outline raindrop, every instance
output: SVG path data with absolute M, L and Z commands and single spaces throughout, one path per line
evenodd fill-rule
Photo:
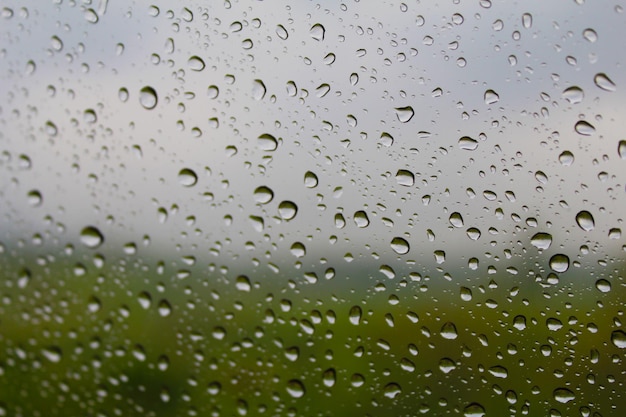
M 278 209 L 280 217 L 284 220 L 290 220 L 294 218 L 297 214 L 298 208 L 296 204 L 290 201 L 283 201 L 279 204 Z
M 395 108 L 396 115 L 399 121 L 403 123 L 406 123 L 410 121 L 414 115 L 414 111 L 412 107 L 410 106 L 404 106 L 406 107 L 401 107 Z
M 582 102 L 584 98 L 584 91 L 580 87 L 576 86 L 571 86 L 563 91 L 562 96 L 567 101 L 571 104 L 576 104 Z
M 310 36 L 314 39 L 318 41 L 323 41 L 325 36 L 325 30 L 324 26 L 318 23 L 312 26 L 310 30 Z
M 575 397 L 574 393 L 570 390 L 566 388 L 558 388 L 553 391 L 553 396 L 555 400 L 561 403 L 567 403 L 575 399 Z
M 621 330 L 616 330 L 612 332 L 611 337 L 611 341 L 615 347 L 622 349 L 626 349 L 626 332 L 625 332 Z
M 300 352 L 299 348 L 297 346 L 293 346 L 285 349 L 285 356 L 289 361 L 294 362 L 299 358 Z
M 51 362 L 56 363 L 60 362 L 62 358 L 62 352 L 60 348 L 56 346 L 51 346 L 42 350 L 42 352 L 43 356 Z
M 391 242 L 391 247 L 397 254 L 401 254 L 401 255 L 405 254 L 409 252 L 410 248 L 408 241 L 403 238 L 399 237 L 394 237 Z
M 249 279 L 247 276 L 241 275 L 236 278 L 236 282 L 235 285 L 237 289 L 238 290 L 244 292 L 250 292 L 251 288 L 252 287 Z
M 447 322 L 445 323 L 444 323 L 440 331 L 440 335 L 445 339 L 452 340 L 456 339 L 458 337 L 458 333 L 455 325 L 451 322 Z
M 327 387 L 331 387 L 335 385 L 336 381 L 336 371 L 332 368 L 330 368 L 325 371 L 324 372 L 322 376 L 323 384 Z
M 489 89 L 485 91 L 484 96 L 484 100 L 487 105 L 496 104 L 499 100 L 499 95 L 493 90 Z
M 456 212 L 453 212 L 449 217 L 449 221 L 451 225 L 457 228 L 461 228 L 464 226 L 464 222 L 462 217 L 460 213 Z
M 499 366 L 494 366 L 490 368 L 489 369 L 489 373 L 495 377 L 498 378 L 507 378 L 508 376 L 508 371 L 505 367 Z
M 191 70 L 196 71 L 201 71 L 206 67 L 205 63 L 202 58 L 199 57 L 194 55 L 195 56 L 191 56 L 188 60 L 188 65 Z
M 473 297 L 472 290 L 466 287 L 461 287 L 460 290 L 460 296 L 463 301 L 471 301 Z
M 380 137 L 380 141 L 382 145 L 388 147 L 392 146 L 394 142 L 394 138 L 388 133 L 387 132 L 383 132 Z
M 584 210 L 579 212 L 576 216 L 576 221 L 578 225 L 582 230 L 586 231 L 590 231 L 594 229 L 595 225 L 594 219 L 591 213 Z
M 616 87 L 615 83 L 605 74 L 603 73 L 599 73 L 594 76 L 594 81 L 595 85 L 603 90 L 607 91 L 612 92 L 616 91 Z
M 285 26 L 278 24 L 275 31 L 277 35 L 280 39 L 285 40 L 288 38 L 288 31 L 283 27 Z
M 620 140 L 618 144 L 618 155 L 619 155 L 621 159 L 626 159 L 626 140 Z
M 605 279 L 598 279 L 595 284 L 597 289 L 601 292 L 603 293 L 607 293 L 611 291 L 611 285 L 609 281 Z
M 313 188 L 317 187 L 318 183 L 318 178 L 316 174 L 310 171 L 307 171 L 304 175 L 304 183 L 305 187 L 309 188 Z
M 148 309 L 149 309 L 152 303 L 152 299 L 150 294 L 146 291 L 142 291 L 138 296 L 138 301 L 142 308 L 147 310 Z
M 370 222 L 367 213 L 364 211 L 358 211 L 354 213 L 354 221 L 357 227 L 362 228 L 369 226 Z
M 457 368 L 456 364 L 452 359 L 448 358 L 442 358 L 439 362 L 439 369 L 445 374 L 447 374 L 451 372 Z
M 192 170 L 188 168 L 184 168 L 179 171 L 178 175 L 178 179 L 179 183 L 183 186 L 188 187 L 194 186 L 197 182 L 198 178 L 195 172 Z
M 584 39 L 592 43 L 596 42 L 598 38 L 598 36 L 596 32 L 592 29 L 590 28 L 588 28 L 583 31 L 583 35 Z
M 573 163 L 575 159 L 573 153 L 569 151 L 563 151 L 559 156 L 559 162 L 564 166 L 571 166 Z
M 397 171 L 396 176 L 396 180 L 399 185 L 406 186 L 413 186 L 415 181 L 414 174 L 407 170 L 401 169 Z
M 472 240 L 477 240 L 480 238 L 481 234 L 480 230 L 476 228 L 468 228 L 466 232 L 468 237 Z
M 562 254 L 554 254 L 550 259 L 549 264 L 551 269 L 556 272 L 564 272 L 568 270 L 570 261 L 566 255 Z
M 531 28 L 532 26 L 532 15 L 529 13 L 524 13 L 522 17 L 522 23 L 524 28 L 527 29 Z
M 486 414 L 485 410 L 483 406 L 477 403 L 471 403 L 471 404 L 465 407 L 463 413 L 464 411 L 464 417 L 482 417 Z
M 98 22 L 99 20 L 98 13 L 97 15 L 96 11 L 91 8 L 89 8 L 85 10 L 84 15 L 85 20 L 90 23 L 94 24 Z
M 158 101 L 158 97 L 156 92 L 153 88 L 149 86 L 144 86 L 140 91 L 139 100 L 141 105 L 146 109 L 150 110 L 156 107 Z
M 172 308 L 168 301 L 164 299 L 159 302 L 158 307 L 158 312 L 161 317 L 165 317 L 169 316 L 172 312 Z
M 38 190 L 32 190 L 28 192 L 27 197 L 28 204 L 33 207 L 37 207 L 41 205 L 43 201 L 43 198 L 41 194 Z
M 254 99 L 257 100 L 261 100 L 265 97 L 266 93 L 266 87 L 262 80 L 256 78 L 253 82 L 252 94 Z
M 552 241 L 552 237 L 551 235 L 547 233 L 539 232 L 532 236 L 531 241 L 530 241 L 533 246 L 539 249 L 543 250 L 548 249 L 551 245 Z
M 98 228 L 92 226 L 88 226 L 83 228 L 80 234 L 80 241 L 86 246 L 93 249 L 99 247 L 104 241 L 104 237 Z
M 288 381 L 286 389 L 289 394 L 290 395 L 294 398 L 300 398 L 304 396 L 305 394 L 305 389 L 304 385 L 300 381 L 296 379 L 291 379 L 293 380 Z
M 462 136 L 458 141 L 458 145 L 460 149 L 473 151 L 473 150 L 477 149 L 478 145 L 478 141 L 472 138 L 467 136 Z
M 392 399 L 398 396 L 401 392 L 401 388 L 399 384 L 395 383 L 388 383 L 384 388 L 384 396 Z
M 272 201 L 274 194 L 272 190 L 269 187 L 265 186 L 259 186 L 261 187 L 257 187 L 254 191 L 254 199 L 256 203 L 261 204 L 266 204 Z
M 127 89 L 123 87 L 121 87 L 118 91 L 118 97 L 120 101 L 125 102 L 127 101 L 129 97 L 129 93 Z
M 579 120 L 575 125 L 575 131 L 580 134 L 584 136 L 591 136 L 594 132 L 595 134 L 595 127 L 588 122 L 583 120 Z
M 354 306 L 350 309 L 349 314 L 349 320 L 351 324 L 355 325 L 359 325 L 362 315 L 362 311 L 360 307 L 358 306 Z
M 269 152 L 271 151 L 275 151 L 277 149 L 278 145 L 278 140 L 272 135 L 266 133 L 261 135 L 260 135 L 257 140 L 258 145 L 261 150 Z

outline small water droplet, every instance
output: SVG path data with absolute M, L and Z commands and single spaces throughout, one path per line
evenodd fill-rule
M 43 356 L 51 362 L 56 363 L 60 362 L 62 358 L 62 352 L 60 348 L 56 346 L 51 346 L 42 350 L 42 352 Z
M 360 307 L 358 306 L 354 306 L 350 309 L 349 316 L 349 320 L 351 324 L 355 325 L 359 325 L 361 320 L 362 315 L 362 311 Z
M 594 82 L 596 86 L 603 90 L 607 91 L 612 92 L 616 91 L 616 86 L 614 82 L 604 73 L 599 73 L 594 76 Z
M 584 39 L 592 43 L 596 42 L 598 38 L 598 36 L 596 32 L 592 29 L 590 28 L 588 28 L 583 31 L 583 35 Z
M 138 301 L 142 308 L 147 310 L 148 309 L 149 309 L 152 303 L 152 298 L 150 294 L 146 291 L 142 291 L 138 296 Z
M 561 403 L 567 403 L 575 399 L 575 394 L 570 390 L 566 388 L 558 388 L 553 391 L 553 396 L 555 400 Z
M 206 67 L 205 63 L 202 58 L 199 57 L 194 55 L 195 56 L 191 56 L 188 60 L 188 64 L 189 68 L 193 71 L 201 71 Z
M 84 15 L 85 20 L 90 23 L 94 24 L 98 22 L 99 21 L 99 17 L 95 10 L 91 8 L 89 8 L 85 10 Z
M 529 13 L 524 13 L 522 16 L 522 23 L 524 28 L 527 29 L 531 28 L 532 26 L 532 15 Z
M 28 192 L 27 197 L 28 204 L 33 207 L 37 207 L 41 205 L 43 201 L 43 198 L 41 194 L 38 190 L 32 190 Z
M 236 278 L 236 286 L 237 290 L 244 292 L 250 292 L 252 286 L 248 277 L 244 275 L 241 275 Z
M 618 154 L 622 160 L 626 159 L 626 140 L 620 140 L 618 144 Z
M 296 379 L 291 379 L 293 380 L 288 381 L 286 389 L 289 394 L 290 395 L 294 398 L 300 398 L 304 396 L 305 394 L 305 388 L 303 384 L 303 383 Z
M 568 256 L 561 254 L 554 254 L 550 259 L 549 264 L 551 269 L 556 272 L 566 272 L 569 268 L 570 261 Z
M 157 308 L 158 312 L 161 317 L 166 317 L 172 314 L 172 308 L 171 306 L 167 300 L 163 299 L 159 303 Z
M 336 381 L 336 373 L 335 369 L 331 368 L 330 368 L 325 371 L 324 371 L 322 376 L 323 384 L 327 387 L 332 387 L 335 385 Z
M 493 90 L 489 89 L 485 91 L 484 96 L 484 100 L 487 105 L 496 104 L 499 100 L 499 95 Z
M 277 35 L 280 39 L 285 40 L 288 38 L 288 33 L 284 26 L 279 24 L 277 26 L 275 31 Z
M 80 239 L 83 244 L 88 247 L 93 249 L 98 247 L 103 244 L 104 240 L 104 236 L 102 234 L 99 229 L 93 226 L 88 226 L 83 228 L 80 234 Z
M 149 86 L 144 86 L 140 91 L 139 100 L 141 105 L 146 109 L 150 110 L 155 108 L 158 103 L 158 97 L 156 92 L 153 88 Z
M 408 241 L 403 238 L 399 237 L 394 237 L 391 242 L 391 247 L 397 254 L 401 254 L 401 255 L 405 254 L 409 252 L 410 248 Z
M 317 187 L 318 183 L 318 178 L 316 174 L 310 171 L 307 171 L 304 175 L 304 183 L 305 187 L 309 188 L 313 188 Z
M 575 125 L 575 131 L 580 134 L 584 136 L 591 136 L 594 132 L 595 134 L 595 127 L 588 122 L 584 120 L 579 120 Z
M 186 187 L 190 187 L 195 185 L 197 183 L 198 179 L 197 174 L 192 170 L 188 168 L 184 168 L 179 171 L 178 175 L 178 179 L 179 183 L 180 184 Z
M 415 181 L 414 174 L 407 170 L 401 169 L 397 171 L 396 176 L 396 180 L 399 185 L 406 186 L 413 186 Z
M 595 222 L 592 214 L 588 211 L 583 210 L 579 212 L 576 216 L 576 221 L 578 225 L 581 229 L 585 231 L 589 231 L 593 230 L 595 226 Z
M 401 107 L 395 108 L 396 115 L 399 121 L 403 123 L 406 123 L 410 121 L 414 115 L 414 111 L 412 107 L 410 106 L 404 106 L 406 107 Z
M 258 101 L 258 100 L 262 100 L 265 97 L 266 93 L 266 87 L 263 81 L 259 79 L 255 79 L 253 82 L 252 93 L 254 99 Z

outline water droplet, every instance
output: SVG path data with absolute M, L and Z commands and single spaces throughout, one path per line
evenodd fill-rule
M 552 237 L 551 235 L 547 233 L 539 232 L 532 236 L 531 241 L 530 241 L 533 246 L 539 249 L 543 250 L 548 249 L 551 245 L 552 241 Z
M 481 234 L 480 230 L 476 228 L 468 228 L 466 232 L 468 237 L 472 240 L 477 240 L 480 238 Z
M 603 73 L 599 73 L 594 76 L 594 81 L 595 85 L 603 90 L 607 91 L 612 92 L 616 91 L 616 87 L 615 83 L 605 74 Z
M 554 254 L 550 259 L 549 264 L 551 269 L 556 272 L 564 272 L 568 270 L 570 261 L 566 255 L 562 254 Z
M 477 403 L 471 403 L 471 404 L 465 407 L 464 410 L 464 417 L 481 417 L 485 416 L 486 412 L 483 406 Z
M 575 125 L 575 131 L 580 134 L 584 136 L 591 136 L 594 132 L 595 134 L 595 127 L 588 122 L 583 120 L 579 120 Z
M 445 262 L 446 258 L 446 256 L 445 251 L 441 250 L 435 250 L 433 253 L 437 264 L 441 264 Z
M 593 29 L 589 28 L 588 28 L 583 31 L 583 35 L 584 39 L 592 43 L 596 42 L 598 38 L 597 34 Z
M 60 348 L 56 346 L 51 346 L 42 350 L 42 352 L 43 356 L 51 362 L 56 363 L 60 362 L 62 358 L 62 352 Z
M 142 291 L 138 296 L 138 301 L 142 308 L 147 310 L 148 309 L 149 309 L 152 303 L 152 298 L 150 294 L 146 291 Z
M 406 186 L 413 186 L 415 181 L 414 174 L 407 170 L 401 169 L 397 171 L 396 176 L 396 180 L 399 185 Z
M 580 87 L 576 86 L 571 86 L 564 90 L 561 96 L 571 104 L 576 104 L 582 102 L 584 98 L 584 91 Z
M 188 60 L 188 64 L 189 68 L 193 71 L 201 71 L 206 67 L 205 63 L 202 58 L 199 57 L 194 55 L 195 56 L 191 56 Z
M 473 150 L 477 149 L 478 145 L 478 141 L 472 138 L 467 136 L 462 136 L 458 141 L 458 145 L 460 149 L 473 151 Z
M 625 332 L 621 330 L 616 330 L 612 332 L 611 337 L 611 341 L 615 347 L 622 349 L 626 349 L 626 332 Z
M 558 388 L 553 391 L 553 396 L 555 400 L 561 403 L 567 403 L 575 399 L 575 397 L 574 393 L 570 390 L 566 388 Z
M 457 212 L 453 212 L 449 217 L 449 221 L 451 225 L 457 228 L 461 228 L 464 226 L 464 222 L 461 214 Z
M 211 334 L 214 339 L 219 340 L 224 340 L 227 334 L 226 330 L 221 326 L 217 326 L 212 329 Z
M 266 87 L 262 80 L 258 79 L 253 80 L 252 95 L 255 100 L 261 100 L 265 97 L 266 93 Z
M 499 95 L 493 90 L 489 89 L 485 91 L 484 96 L 484 100 L 487 105 L 496 104 L 499 100 Z
M 447 322 L 445 323 L 444 323 L 440 331 L 440 335 L 445 339 L 452 340 L 456 339 L 458 336 L 457 330 L 455 324 L 451 322 Z
M 398 396 L 402 391 L 400 385 L 396 383 L 388 383 L 384 388 L 383 392 L 385 397 L 393 399 L 394 398 Z
M 120 101 L 125 102 L 127 101 L 129 97 L 129 93 L 127 89 L 123 87 L 121 87 L 118 91 L 118 97 Z
M 255 189 L 253 194 L 255 202 L 259 204 L 266 204 L 272 201 L 272 200 L 274 196 L 273 190 L 266 186 L 260 186 Z
M 466 287 L 461 287 L 460 290 L 460 296 L 463 301 L 471 301 L 473 297 L 472 290 Z
M 403 123 L 406 123 L 410 121 L 414 115 L 414 111 L 412 107 L 410 106 L 404 106 L 406 107 L 401 107 L 395 108 L 396 115 L 399 121 Z
M 188 168 L 184 168 L 179 171 L 178 175 L 178 179 L 179 183 L 180 184 L 186 187 L 190 187 L 195 185 L 197 183 L 198 179 L 197 174 L 192 170 Z
M 299 348 L 297 346 L 293 346 L 285 349 L 285 357 L 292 362 L 294 362 L 299 358 L 300 352 Z
M 279 204 L 278 209 L 280 217 L 284 220 L 291 220 L 296 216 L 298 209 L 297 205 L 291 201 L 283 201 Z
M 522 16 L 522 23 L 524 28 L 527 29 L 531 28 L 532 26 L 532 15 L 529 13 L 524 13 Z
M 307 171 L 304 175 L 304 183 L 305 187 L 309 188 L 313 188 L 317 187 L 318 183 L 318 178 L 316 174 L 310 171 Z
M 582 230 L 586 231 L 590 231 L 594 229 L 595 225 L 594 219 L 591 213 L 584 210 L 579 212 L 576 216 L 576 221 L 578 225 Z
M 601 292 L 603 293 L 607 293 L 611 291 L 611 285 L 609 281 L 605 279 L 598 279 L 595 284 L 597 289 Z
M 621 159 L 626 159 L 626 140 L 620 140 L 618 144 L 618 155 L 619 155 Z
M 322 376 L 323 384 L 327 387 L 332 387 L 335 385 L 336 381 L 336 373 L 335 369 L 331 368 L 330 368 L 325 371 L 324 371 Z
M 146 109 L 150 110 L 155 108 L 158 103 L 158 97 L 156 92 L 153 88 L 149 86 L 144 86 L 140 91 L 139 100 L 141 105 Z
M 305 245 L 300 242 L 294 242 L 290 248 L 290 250 L 292 255 L 298 258 L 303 257 L 306 255 L 306 249 Z
M 318 23 L 312 26 L 310 30 L 310 36 L 314 39 L 318 41 L 323 41 L 325 36 L 325 30 L 324 26 Z
M 489 373 L 495 377 L 498 378 L 507 378 L 508 376 L 508 371 L 505 367 L 501 366 L 494 366 L 489 368 Z
M 563 151 L 559 156 L 559 162 L 564 166 L 571 166 L 573 163 L 575 159 L 573 153 L 569 151 Z
M 172 312 L 172 308 L 168 301 L 164 299 L 159 302 L 158 307 L 158 309 L 157 307 L 158 312 L 161 317 L 165 317 L 169 316 Z
M 28 192 L 27 196 L 28 204 L 32 206 L 33 207 L 37 207 L 41 205 L 43 201 L 43 198 L 41 194 L 38 190 L 32 190 Z
M 293 380 L 288 381 L 286 389 L 289 394 L 290 395 L 294 398 L 300 398 L 304 396 L 305 394 L 305 388 L 303 384 L 303 383 L 296 379 L 291 379 Z
M 285 40 L 288 38 L 288 33 L 284 26 L 279 24 L 277 26 L 275 31 L 277 35 L 280 39 Z
M 275 151 L 277 149 L 278 145 L 278 140 L 272 135 L 266 133 L 259 136 L 257 142 L 260 149 L 267 152 Z
M 380 141 L 382 145 L 388 147 L 392 146 L 394 142 L 394 138 L 389 133 L 385 132 L 383 132 L 380 137 Z
M 369 226 L 370 222 L 367 213 L 364 211 L 358 211 L 354 213 L 354 221 L 357 227 L 362 228 Z
M 362 311 L 360 307 L 358 306 L 354 306 L 350 309 L 349 316 L 349 321 L 354 325 L 359 325 L 362 315 Z
M 244 292 L 250 292 L 252 286 L 248 277 L 244 275 L 241 275 L 236 278 L 236 282 L 235 285 L 237 289 L 238 290 Z
M 90 23 L 95 24 L 99 21 L 99 17 L 95 10 L 91 9 L 93 8 L 89 8 L 85 10 L 84 15 L 85 20 Z
M 88 226 L 83 228 L 80 234 L 80 241 L 86 246 L 93 249 L 98 247 L 103 244 L 104 240 L 104 236 L 102 234 L 99 229 L 93 226 Z
M 393 250 L 397 253 L 402 255 L 408 253 L 410 249 L 410 247 L 408 241 L 403 238 L 399 237 L 394 237 L 391 242 L 391 246 Z

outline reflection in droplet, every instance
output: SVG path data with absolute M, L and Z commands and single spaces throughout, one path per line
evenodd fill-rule
M 569 262 L 569 257 L 563 254 L 556 254 L 551 257 L 549 262 L 550 268 L 556 272 L 564 272 L 568 270 L 570 261 Z
M 589 136 L 595 133 L 595 127 L 588 122 L 584 120 L 579 120 L 575 125 L 575 131 L 580 134 L 584 136 Z
M 395 108 L 396 115 L 399 121 L 403 123 L 405 123 L 409 122 L 414 115 L 414 111 L 412 107 L 410 106 L 404 106 L 406 107 L 401 107 Z
M 394 237 L 391 242 L 391 247 L 396 253 L 401 254 L 405 254 L 409 252 L 410 248 L 408 241 L 403 238 L 399 237 Z
M 192 170 L 188 168 L 184 168 L 179 171 L 178 175 L 178 179 L 179 183 L 180 184 L 186 187 L 190 187 L 195 185 L 197 183 L 198 179 L 197 174 Z
M 607 91 L 612 92 L 616 91 L 616 87 L 615 83 L 605 74 L 603 73 L 599 73 L 594 76 L 594 81 L 595 85 L 603 90 Z
M 139 99 L 141 105 L 146 109 L 150 110 L 156 107 L 158 101 L 158 97 L 156 92 L 153 88 L 149 86 L 145 86 L 140 90 L 140 94 Z
M 595 226 L 595 222 L 593 216 L 589 211 L 584 210 L 577 213 L 576 217 L 576 221 L 578 225 L 581 229 L 585 231 L 589 231 L 593 230 Z
M 104 236 L 102 234 L 99 229 L 93 226 L 88 226 L 83 228 L 80 234 L 80 241 L 86 246 L 93 249 L 98 247 L 103 244 L 104 240 Z

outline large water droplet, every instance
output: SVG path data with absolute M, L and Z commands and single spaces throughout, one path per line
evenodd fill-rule
M 522 16 L 522 23 L 524 28 L 527 29 L 531 28 L 532 26 L 532 15 L 529 13 L 524 13 Z
M 568 256 L 561 254 L 556 254 L 551 257 L 549 262 L 550 268 L 556 272 L 564 272 L 568 270 L 570 261 Z
M 305 187 L 309 188 L 313 188 L 317 187 L 318 183 L 318 178 L 316 174 L 310 171 L 307 171 L 304 176 L 304 183 Z
M 447 322 L 445 323 L 444 323 L 440 331 L 440 335 L 445 339 L 452 340 L 456 339 L 458 337 L 458 333 L 455 324 L 451 322 Z
M 493 90 L 489 89 L 485 91 L 484 96 L 484 100 L 487 105 L 496 104 L 499 100 L 499 95 Z
M 278 146 L 278 140 L 272 135 L 266 133 L 259 136 L 257 142 L 260 149 L 268 152 L 276 150 Z
M 296 216 L 298 209 L 297 205 L 291 201 L 283 201 L 279 204 L 278 209 L 280 217 L 284 220 L 291 220 Z
M 43 201 L 43 198 L 41 194 L 38 190 L 32 190 L 28 192 L 27 196 L 28 204 L 32 206 L 33 207 L 37 207 L 41 205 Z
M 294 398 L 300 398 L 304 396 L 305 394 L 305 388 L 303 384 L 303 383 L 296 379 L 291 379 L 293 380 L 288 381 L 286 389 L 289 394 L 290 395 Z
M 595 222 L 592 214 L 588 211 L 583 210 L 579 212 L 576 216 L 576 221 L 579 227 L 585 231 L 589 231 L 593 230 L 595 226 Z
M 399 254 L 405 254 L 409 252 L 410 248 L 408 241 L 403 238 L 399 237 L 394 237 L 391 242 L 391 246 L 394 251 Z
M 252 94 L 254 99 L 257 100 L 261 100 L 265 97 L 266 93 L 266 87 L 262 80 L 256 78 L 253 82 Z
M 144 86 L 140 91 L 139 100 L 141 105 L 146 109 L 150 110 L 156 107 L 158 103 L 158 97 L 156 92 L 153 88 L 149 86 Z
M 571 104 L 576 104 L 582 102 L 584 98 L 584 91 L 580 87 L 576 86 L 571 86 L 564 90 L 561 96 Z
M 388 383 L 384 388 L 383 392 L 385 397 L 390 398 L 394 398 L 398 396 L 402 391 L 400 385 L 396 383 Z
M 56 346 L 51 346 L 43 349 L 42 348 L 42 352 L 43 356 L 51 362 L 56 363 L 60 362 L 62 358 L 62 352 L 60 348 Z
M 555 400 L 561 403 L 567 403 L 575 399 L 575 394 L 570 390 L 566 388 L 558 388 L 553 391 L 553 395 Z
M 485 410 L 483 406 L 477 403 L 472 403 L 464 408 L 464 417 L 482 417 L 486 414 Z
M 248 277 L 244 275 L 243 275 L 236 277 L 235 287 L 236 285 L 237 290 L 244 292 L 250 292 L 252 286 Z
M 597 33 L 592 29 L 590 28 L 588 28 L 583 31 L 583 38 L 589 42 L 593 43 L 597 41 L 598 37 Z
M 607 293 L 611 291 L 611 284 L 608 280 L 604 279 L 598 279 L 595 284 L 598 291 L 602 292 L 603 293 Z
M 362 311 L 360 307 L 358 306 L 354 306 L 350 309 L 349 316 L 349 321 L 354 325 L 359 325 L 362 315 Z
M 507 378 L 508 376 L 508 371 L 505 367 L 501 366 L 493 366 L 489 368 L 489 373 L 495 377 L 498 378 Z
M 272 200 L 274 196 L 273 190 L 266 186 L 259 186 L 261 187 L 257 187 L 254 191 L 254 199 L 256 203 L 261 204 L 266 204 L 272 201 Z
M 158 312 L 161 317 L 165 317 L 169 316 L 172 312 L 172 308 L 168 301 L 164 299 L 159 302 L 158 307 L 158 309 L 157 307 Z
M 318 41 L 323 41 L 325 36 L 325 30 L 324 26 L 318 23 L 312 26 L 310 30 L 310 36 L 314 39 Z
M 575 125 L 575 131 L 580 134 L 584 136 L 591 136 L 594 132 L 595 134 L 595 127 L 588 122 L 583 120 L 579 120 Z
M 104 236 L 102 234 L 99 229 L 93 226 L 88 226 L 83 228 L 80 234 L 80 241 L 86 246 L 93 249 L 98 247 L 103 244 L 104 240 Z
M 362 228 L 369 226 L 370 222 L 367 213 L 364 211 L 356 211 L 354 215 L 354 221 L 357 226 L 357 227 Z
M 327 387 L 331 387 L 335 385 L 336 381 L 336 371 L 332 368 L 330 368 L 325 371 L 324 372 L 322 376 L 323 384 Z
M 410 121 L 414 115 L 414 111 L 412 107 L 410 106 L 404 106 L 406 107 L 401 107 L 395 108 L 396 115 L 399 121 L 403 123 L 406 123 Z
M 401 169 L 397 171 L 396 176 L 396 180 L 399 185 L 408 186 L 413 186 L 415 181 L 414 174 L 407 170 Z
M 178 175 L 178 179 L 179 183 L 180 184 L 186 187 L 190 187 L 195 185 L 197 183 L 198 179 L 197 174 L 192 170 L 188 168 L 184 168 L 179 171 Z
M 280 39 L 285 40 L 288 38 L 288 33 L 284 26 L 279 24 L 277 26 L 275 31 L 277 35 Z
M 532 236 L 531 241 L 530 241 L 533 246 L 539 249 L 540 249 L 544 250 L 549 248 L 552 242 L 552 238 L 551 234 L 540 232 Z
M 605 74 L 603 73 L 599 73 L 594 76 L 594 82 L 596 86 L 606 91 L 612 92 L 616 91 L 616 87 L 615 83 Z
M 206 67 L 205 63 L 202 58 L 199 57 L 194 55 L 195 56 L 191 56 L 188 60 L 188 65 L 191 70 L 196 71 L 201 71 Z
M 575 160 L 574 156 L 572 152 L 566 150 L 561 153 L 558 158 L 560 163 L 564 166 L 571 166 Z
M 458 145 L 460 149 L 473 151 L 473 150 L 477 149 L 478 145 L 478 141 L 472 138 L 467 136 L 462 136 L 458 141 Z
M 626 332 L 625 332 L 621 330 L 616 330 L 612 332 L 611 337 L 611 341 L 615 347 L 622 349 L 626 349 Z
M 457 228 L 460 228 L 464 226 L 464 222 L 462 217 L 460 213 L 456 212 L 454 212 L 449 216 L 449 220 L 450 224 Z
M 619 155 L 621 159 L 626 159 L 626 140 L 620 140 L 618 144 L 618 155 Z

